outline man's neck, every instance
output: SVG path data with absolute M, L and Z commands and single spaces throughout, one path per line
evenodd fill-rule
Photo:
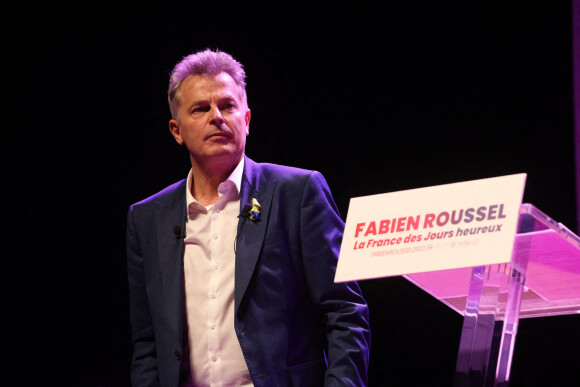
M 197 163 L 192 160 L 192 186 L 189 188 L 192 195 L 200 204 L 205 206 L 213 204 L 218 201 L 219 197 L 218 190 L 219 185 L 229 177 L 238 164 L 240 160 L 239 160 L 232 165 L 220 165 L 216 163 L 210 163 L 212 166 Z

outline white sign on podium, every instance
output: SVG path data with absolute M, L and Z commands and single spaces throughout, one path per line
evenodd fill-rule
M 511 175 L 402 191 L 354 198 L 350 200 L 343 239 L 334 282 L 341 282 L 457 268 L 479 266 L 509 262 L 511 258 L 521 202 L 523 196 L 526 174 Z

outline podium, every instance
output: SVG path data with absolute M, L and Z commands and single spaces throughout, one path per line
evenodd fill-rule
M 563 225 L 556 222 L 531 204 L 521 204 L 511 263 L 469 268 L 454 269 L 404 275 L 405 278 L 460 314 L 464 317 L 456 365 L 454 386 L 509 386 L 511 361 L 514 349 L 519 319 L 580 313 L 580 238 Z

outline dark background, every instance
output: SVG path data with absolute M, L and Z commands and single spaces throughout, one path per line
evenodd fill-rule
M 571 6 L 567 1 L 528 3 L 523 6 L 477 2 L 408 2 L 311 5 L 295 3 L 284 6 L 174 4 L 160 8 L 137 8 L 74 6 L 41 9 L 24 6 L 3 13 L 4 88 L 5 206 L 9 214 L 4 278 L 8 329 L 3 342 L 10 348 L 7 375 L 13 375 L 13 385 L 127 386 L 130 340 L 124 242 L 127 206 L 186 176 L 190 166 L 185 150 L 176 145 L 168 129 L 169 111 L 166 100 L 167 77 L 174 64 L 187 54 L 206 48 L 228 51 L 245 65 L 252 118 L 246 153 L 255 160 L 320 170 L 326 177 L 344 219 L 352 197 L 524 172 L 528 174 L 524 199 L 577 233 L 574 179 L 574 139 Z M 370 374 L 372 386 L 451 386 L 463 318 L 399 276 L 360 282 L 370 306 L 373 335 Z M 513 364 L 512 386 L 578 384 L 580 315 L 521 320 Z

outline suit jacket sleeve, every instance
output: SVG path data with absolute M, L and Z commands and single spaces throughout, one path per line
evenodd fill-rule
M 344 225 L 325 180 L 319 172 L 313 172 L 309 177 L 302 199 L 300 221 L 303 261 L 311 298 L 320 310 L 326 327 L 326 352 L 328 367 L 325 378 L 325 386 L 363 386 L 367 384 L 367 374 L 370 345 L 369 309 L 356 282 L 344 283 L 334 283 L 334 276 L 342 239 Z
M 126 246 L 128 275 L 130 296 L 130 315 L 132 330 L 133 357 L 131 367 L 131 378 L 134 386 L 159 386 L 156 345 L 152 319 L 149 307 L 148 298 L 146 293 L 143 257 L 134 221 L 133 207 L 129 210 L 127 222 Z

